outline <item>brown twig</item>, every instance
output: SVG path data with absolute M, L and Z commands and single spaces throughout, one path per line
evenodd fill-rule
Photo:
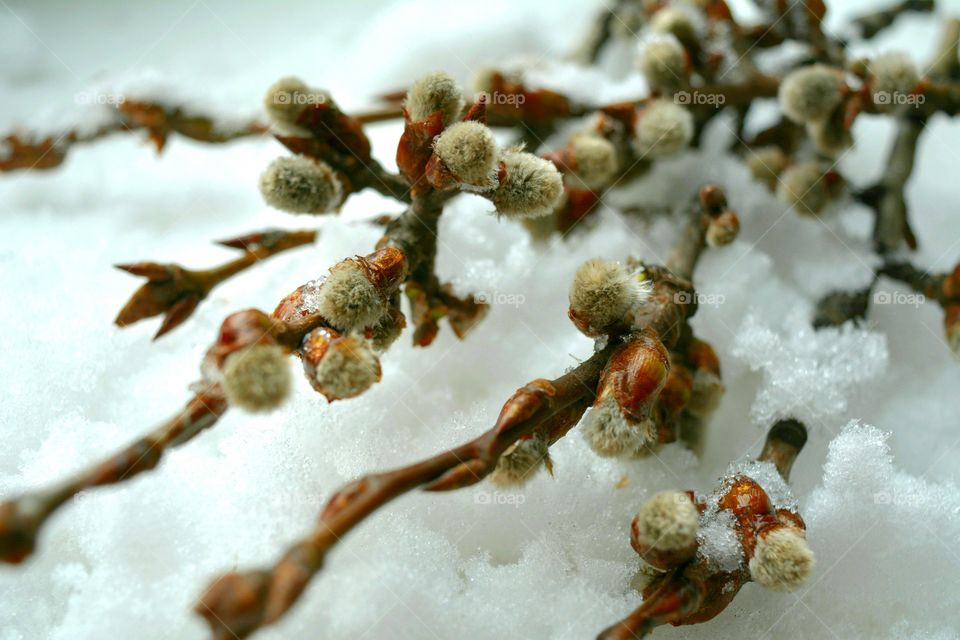
M 663 566 L 661 571 L 643 591 L 643 604 L 628 616 L 605 630 L 598 636 L 598 640 L 633 640 L 647 636 L 657 627 L 668 624 L 676 626 L 702 623 L 721 613 L 732 601 L 742 586 L 751 580 L 751 574 L 744 563 L 732 572 L 715 569 L 707 559 L 697 555 L 697 542 L 688 552 Z M 792 510 L 774 507 L 767 495 L 757 482 L 745 475 L 724 480 L 718 499 L 720 509 L 729 511 L 734 518 L 736 535 L 746 557 L 752 557 L 760 536 L 776 529 L 786 527 L 803 531 L 804 523 L 798 514 Z M 794 462 L 806 441 L 806 427 L 794 420 L 784 420 L 772 426 L 758 460 L 772 463 L 786 481 Z M 637 550 L 645 557 L 655 558 L 655 548 L 646 548 L 641 544 Z M 708 508 L 702 499 L 698 499 L 696 505 L 702 514 Z
M 870 39 L 893 24 L 901 15 L 912 12 L 925 13 L 933 12 L 935 4 L 933 0 L 904 0 L 887 8 L 879 9 L 863 15 L 853 20 L 853 25 L 859 28 L 861 36 L 866 39 Z
M 219 386 L 211 385 L 197 392 L 179 414 L 102 462 L 68 480 L 46 489 L 32 491 L 0 503 L 0 561 L 17 564 L 33 553 L 41 527 L 55 511 L 80 492 L 95 487 L 119 483 L 157 466 L 167 449 L 184 444 L 215 424 L 228 407 Z
M 263 135 L 271 132 L 268 125 L 254 121 L 233 129 L 221 129 L 212 116 L 197 114 L 180 108 L 132 100 L 124 100 L 117 107 L 113 121 L 91 132 L 68 131 L 59 135 L 40 136 L 17 133 L 10 134 L 0 140 L 8 149 L 0 155 L 0 173 L 18 170 L 44 170 L 60 166 L 72 147 L 97 141 L 115 133 L 129 133 L 145 130 L 158 152 L 162 151 L 172 133 L 197 141 L 214 144 L 226 143 L 240 138 Z M 390 106 L 358 113 L 354 117 L 360 124 L 371 124 L 403 118 L 402 109 L 398 106 Z M 377 165 L 373 175 L 393 187 L 391 175 Z M 390 196 L 403 190 L 391 190 Z
M 124 327 L 150 317 L 164 314 L 164 319 L 154 338 L 155 339 L 174 329 L 191 316 L 201 301 L 207 297 L 212 289 L 229 278 L 257 263 L 287 250 L 311 244 L 316 240 L 317 232 L 313 230 L 287 231 L 274 229 L 249 234 L 218 242 L 224 246 L 239 249 L 244 252 L 240 257 L 213 268 L 202 270 L 189 270 L 176 264 L 161 264 L 150 262 L 115 265 L 120 269 L 133 275 L 147 278 L 147 282 L 140 287 L 118 314 L 115 320 L 117 326 Z
M 165 447 L 188 441 L 202 429 L 211 427 L 229 406 L 216 376 L 206 375 L 206 369 L 220 370 L 229 356 L 257 343 L 277 344 L 289 353 L 300 354 L 308 334 L 316 328 L 336 329 L 318 310 L 302 308 L 302 286 L 282 300 L 271 317 L 257 310 L 241 311 L 225 318 L 218 338 L 208 351 L 201 368 L 205 371 L 204 388 L 182 414 L 73 481 L 0 503 L 0 560 L 17 563 L 32 552 L 39 531 L 49 515 L 75 493 L 83 489 L 120 482 L 134 472 L 138 473 L 156 466 Z M 120 324 L 166 312 L 161 334 L 185 320 L 202 297 L 216 284 L 263 258 L 314 241 L 314 231 L 283 232 L 257 232 L 222 242 L 227 246 L 244 249 L 245 255 L 218 268 L 202 272 L 188 271 L 177 266 L 148 263 L 122 266 L 123 270 L 149 278 L 117 318 Z M 385 299 L 396 301 L 399 287 L 406 281 L 420 282 L 416 278 L 433 278 L 438 223 L 444 204 L 458 193 L 458 189 L 438 190 L 426 185 L 414 190 L 406 189 L 410 203 L 405 212 L 388 224 L 375 252 L 367 256 L 342 261 L 360 265 Z M 315 139 L 319 144 L 312 148 L 308 139 L 292 146 L 317 153 L 322 146 L 345 143 L 348 132 L 329 127 L 327 121 L 317 119 L 333 140 Z M 404 325 L 403 317 L 394 301 L 384 315 L 391 321 L 387 333 L 397 333 Z M 353 127 L 352 121 L 336 122 L 342 115 L 328 107 L 321 116 L 334 115 L 334 127 Z M 451 321 L 461 334 L 468 328 L 462 315 L 451 314 Z M 433 143 L 430 137 L 416 152 L 430 156 Z M 367 328 L 376 340 L 376 328 Z M 363 138 L 354 142 L 362 148 Z
M 947 20 L 933 62 L 928 72 L 928 77 L 921 84 L 920 95 L 925 99 L 917 104 L 916 113 L 902 114 L 898 117 L 894 143 L 887 160 L 884 174 L 878 183 L 860 192 L 859 198 L 874 209 L 876 213 L 873 240 L 878 253 L 885 255 L 897 250 L 905 243 L 911 249 L 917 249 L 917 241 L 910 226 L 905 196 L 906 184 L 912 175 L 920 137 L 926 124 L 927 117 L 939 111 L 953 116 L 960 111 L 960 85 L 951 79 L 957 68 L 957 50 L 960 37 L 960 20 Z
M 905 284 L 915 291 L 945 307 L 952 304 L 960 303 L 960 265 L 951 272 L 945 273 L 932 273 L 903 260 L 892 260 L 887 262 L 877 271 L 877 275 L 882 275 Z
M 522 387 L 506 402 L 494 427 L 475 440 L 421 462 L 389 472 L 368 475 L 341 488 L 329 500 L 313 533 L 291 547 L 272 568 L 224 574 L 209 586 L 194 609 L 206 619 L 216 640 L 248 636 L 262 627 L 276 622 L 292 607 L 315 574 L 321 569 L 328 553 L 342 538 L 374 511 L 399 496 L 420 487 L 427 491 L 450 491 L 476 484 L 493 471 L 501 455 L 513 444 L 538 432 L 551 445 L 575 425 L 595 396 L 600 377 L 621 344 L 615 339 L 568 373 L 554 380 L 537 379 Z M 671 349 L 690 333 L 685 321 L 696 311 L 695 298 L 685 277 L 653 266 L 649 271 L 655 283 L 655 292 L 634 322 Z M 707 229 L 725 203 L 721 192 L 715 187 L 704 187 L 700 197 L 704 214 L 695 216 L 695 225 L 703 230 L 686 234 L 677 241 L 674 264 L 688 276 L 705 246 Z
M 873 282 L 871 285 L 863 289 L 852 291 L 832 291 L 818 301 L 812 323 L 815 329 L 839 326 L 850 320 L 859 320 L 865 318 L 868 309 L 873 287 Z
M 894 143 L 887 160 L 884 174 L 879 183 L 859 193 L 858 198 L 875 210 L 876 214 L 873 234 L 874 245 L 879 253 L 886 254 L 896 250 L 904 243 L 912 249 L 916 248 L 917 242 L 909 223 L 905 195 L 905 186 L 912 174 L 920 136 L 925 126 L 925 120 L 902 118 L 898 122 Z
M 12 134 L 2 140 L 8 147 L 7 153 L 0 155 L 0 172 L 19 170 L 38 170 L 49 169 L 59 166 L 73 146 L 92 142 L 118 132 L 146 131 L 159 153 L 172 133 L 194 140 L 209 143 L 224 143 L 238 138 L 261 135 L 269 130 L 263 123 L 251 122 L 231 130 L 220 129 L 212 117 L 189 112 L 180 108 L 126 99 L 117 106 L 113 121 L 92 132 L 69 131 L 58 136 L 51 135 L 43 137 Z
M 225 574 L 212 583 L 196 605 L 196 612 L 207 620 L 214 638 L 219 640 L 248 636 L 261 627 L 276 622 L 297 600 L 311 579 L 322 567 L 327 554 L 342 538 L 374 511 L 399 496 L 420 487 L 430 491 L 445 491 L 469 486 L 481 480 L 493 470 L 501 454 L 513 443 L 582 399 L 592 396 L 600 373 L 612 349 L 607 347 L 565 375 L 551 381 L 536 380 L 519 389 L 505 405 L 494 427 L 476 439 L 439 455 L 397 470 L 366 476 L 340 489 L 329 500 L 314 531 L 292 547 L 272 569 Z

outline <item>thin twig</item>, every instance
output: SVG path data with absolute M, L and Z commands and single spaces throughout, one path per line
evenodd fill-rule
M 315 242 L 317 235 L 315 230 L 286 231 L 282 230 L 265 230 L 218 242 L 222 245 L 243 250 L 242 256 L 216 267 L 204 270 L 189 270 L 175 264 L 161 264 L 150 262 L 115 265 L 120 269 L 136 276 L 146 277 L 147 281 L 132 296 L 116 317 L 115 324 L 123 328 L 143 319 L 163 314 L 164 319 L 154 338 L 158 338 L 178 326 L 192 315 L 197 306 L 216 286 L 253 265 L 280 253 Z

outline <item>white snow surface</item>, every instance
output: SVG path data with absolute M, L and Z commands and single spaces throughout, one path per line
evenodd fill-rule
M 257 638 L 590 638 L 640 604 L 629 585 L 640 564 L 629 544 L 629 519 L 648 497 L 667 488 L 709 492 L 731 463 L 757 455 L 770 419 L 791 414 L 808 421 L 811 439 L 795 464 L 791 485 L 819 561 L 810 582 L 792 595 L 746 585 L 726 612 L 705 625 L 655 631 L 663 638 L 960 638 L 960 509 L 957 418 L 960 365 L 942 342 L 941 311 L 932 305 L 874 305 L 865 324 L 817 334 L 807 324 L 817 297 L 827 288 L 862 285 L 870 275 L 869 218 L 863 207 L 841 201 L 819 222 L 786 211 L 725 149 L 731 121 L 720 117 L 708 133 L 706 150 L 669 159 L 617 195 L 617 202 L 677 208 L 709 180 L 723 185 L 743 224 L 738 241 L 707 253 L 694 276 L 703 302 L 693 326 L 720 354 L 728 393 L 710 425 L 702 459 L 674 444 L 639 462 L 598 459 L 578 436 L 565 438 L 552 449 L 556 478 L 541 474 L 521 493 L 495 493 L 488 484 L 450 494 L 406 495 L 350 533 L 289 615 Z M 334 489 L 366 471 L 403 465 L 473 437 L 492 425 L 503 401 L 530 378 L 554 377 L 590 354 L 593 346 L 566 318 L 567 288 L 578 264 L 591 257 L 663 259 L 679 227 L 670 215 L 640 221 L 609 208 L 566 238 L 538 247 L 517 224 L 494 217 L 486 200 L 465 195 L 452 202 L 441 223 L 438 270 L 461 292 L 483 293 L 496 303 L 487 319 L 462 343 L 446 328 L 429 349 L 413 349 L 406 334 L 382 359 L 383 381 L 358 399 L 329 405 L 300 378 L 293 400 L 275 414 L 254 417 L 232 410 L 215 428 L 167 457 L 158 469 L 119 486 L 84 493 L 52 519 L 35 557 L 21 567 L 0 567 L 0 640 L 200 639 L 207 636 L 191 605 L 212 577 L 230 569 L 266 566 L 309 528 Z M 251 306 L 271 311 L 278 299 L 344 257 L 369 251 L 381 232 L 367 220 L 400 207 L 372 194 L 351 198 L 340 217 L 295 217 L 267 208 L 256 191 L 259 172 L 283 150 L 268 138 L 213 147 L 173 138 L 161 157 L 135 135 L 117 135 L 72 151 L 64 166 L 51 172 L 0 174 L 0 348 L 4 398 L 0 406 L 0 497 L 48 483 L 123 445 L 179 409 L 224 315 Z M 441 65 L 467 84 L 472 69 L 517 56 L 542 56 L 554 86 L 587 81 L 593 95 L 617 95 L 594 75 L 546 63 L 569 50 L 600 3 L 493 0 L 482 4 L 440 1 L 235 3 L 222 0 L 91 3 L 0 1 L 0 131 L 22 126 L 54 131 L 92 121 L 75 99 L 79 92 L 117 88 L 161 89 L 227 120 L 257 113 L 264 88 L 281 75 L 295 74 L 330 89 L 348 111 Z M 209 241 L 271 226 L 296 228 L 320 227 L 316 245 L 274 258 L 217 288 L 185 325 L 154 343 L 155 320 L 119 331 L 112 317 L 139 283 L 110 265 L 144 259 L 210 266 L 232 256 Z M 938 116 L 930 121 L 907 194 L 921 248 L 914 259 L 929 269 L 948 270 L 960 256 L 956 184 L 960 123 Z M 885 118 L 861 117 L 855 129 L 856 144 L 838 168 L 857 185 L 869 184 L 882 172 L 893 127 Z M 858 52 L 902 46 L 925 62 L 937 37 L 937 19 L 911 15 Z M 389 123 L 369 128 L 378 156 L 390 165 L 400 127 Z M 873 3 L 832 1 L 831 27 Z M 960 2 L 949 0 L 940 12 L 960 12 Z M 884 279 L 880 291 L 905 291 Z

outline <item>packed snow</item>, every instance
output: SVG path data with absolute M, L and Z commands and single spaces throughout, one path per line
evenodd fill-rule
M 494 304 L 488 317 L 464 342 L 445 326 L 433 346 L 414 349 L 405 335 L 382 359 L 383 381 L 358 399 L 329 404 L 302 380 L 284 409 L 262 417 L 231 411 L 215 428 L 168 456 L 159 468 L 122 485 L 80 494 L 45 529 L 37 556 L 19 567 L 0 567 L 0 640 L 200 639 L 208 636 L 191 605 L 212 577 L 230 569 L 266 566 L 308 530 L 335 488 L 367 471 L 405 464 L 471 438 L 492 426 L 503 401 L 530 378 L 554 377 L 591 354 L 594 345 L 566 319 L 567 285 L 580 262 L 597 256 L 662 260 L 677 234 L 676 210 L 708 180 L 723 185 L 743 227 L 735 244 L 706 254 L 694 277 L 704 299 L 693 326 L 720 353 L 727 393 L 709 428 L 702 459 L 675 444 L 642 461 L 598 459 L 575 431 L 552 448 L 556 477 L 542 473 L 522 491 L 496 492 L 488 483 L 450 494 L 411 494 L 376 514 L 346 538 L 291 613 L 257 638 L 590 638 L 640 604 L 631 582 L 641 565 L 629 542 L 629 520 L 647 498 L 666 488 L 709 492 L 726 471 L 755 473 L 778 504 L 799 504 L 818 563 L 810 582 L 795 593 L 777 593 L 749 583 L 720 617 L 699 627 L 657 629 L 662 638 L 882 638 L 938 640 L 960 637 L 960 508 L 957 419 L 960 365 L 942 342 L 941 311 L 933 305 L 874 305 L 866 322 L 817 333 L 808 325 L 815 301 L 825 289 L 861 285 L 870 277 L 869 213 L 843 200 L 819 221 L 790 213 L 727 152 L 731 120 L 719 117 L 707 134 L 706 150 L 667 159 L 568 237 L 536 245 L 518 224 L 495 218 L 487 201 L 466 194 L 452 202 L 441 221 L 438 270 L 461 293 L 481 293 Z M 118 448 L 178 410 L 224 315 L 252 306 L 270 311 L 280 298 L 344 257 L 369 252 L 382 231 L 369 220 L 400 207 L 371 193 L 350 199 L 341 216 L 296 217 L 267 208 L 257 192 L 257 175 L 283 149 L 271 139 L 247 139 L 216 147 L 173 138 L 161 157 L 138 136 L 117 135 L 73 150 L 63 166 L 51 172 L 0 174 L 0 291 L 0 370 L 5 392 L 0 408 L 0 497 L 49 483 Z M 241 3 L 207 0 L 149 3 L 8 2 L 0 2 L 0 132 L 18 128 L 54 132 L 95 122 L 99 110 L 86 97 L 126 90 L 176 99 L 228 121 L 258 113 L 262 92 L 276 77 L 295 74 L 326 88 L 350 111 L 440 65 L 469 85 L 471 72 L 506 59 L 540 57 L 540 82 L 597 96 L 622 96 L 623 86 L 644 90 L 626 49 L 612 52 L 610 79 L 558 62 L 602 3 L 493 0 L 482 5 L 441 1 Z M 139 282 L 111 265 L 145 259 L 204 267 L 233 256 L 210 241 L 271 226 L 321 229 L 316 245 L 273 258 L 218 287 L 186 324 L 155 343 L 156 320 L 119 330 L 111 320 Z M 951 269 L 960 256 L 955 172 L 960 124 L 938 115 L 925 131 L 907 197 L 921 246 L 915 261 L 933 270 Z M 789 414 L 809 422 L 810 440 L 794 466 L 790 492 L 749 458 L 758 453 L 770 421 Z M 885 118 L 863 117 L 839 169 L 857 185 L 868 184 L 882 172 L 892 127 Z M 937 37 L 937 19 L 910 15 L 858 52 L 903 47 L 925 62 Z M 377 156 L 390 166 L 401 127 L 394 123 L 369 127 Z M 871 1 L 831 2 L 834 30 Z M 643 219 L 620 213 L 627 202 L 660 207 L 666 214 Z M 731 561 L 716 535 L 718 562 Z M 905 291 L 882 279 L 880 291 Z M 957 14 L 960 1 L 941 4 Z

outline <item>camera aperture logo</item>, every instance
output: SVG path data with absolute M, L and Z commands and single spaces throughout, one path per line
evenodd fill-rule
M 902 493 L 895 491 L 878 491 L 873 494 L 873 498 L 874 504 L 882 506 L 915 506 L 920 503 L 920 498 L 914 495 L 907 493 Z
M 74 102 L 78 105 L 104 105 L 117 106 L 123 104 L 126 100 L 124 95 L 117 93 L 103 92 L 88 90 L 79 92 L 74 95 Z
M 697 304 L 697 306 L 710 306 L 716 308 L 725 303 L 726 296 L 722 294 L 717 294 L 694 292 L 685 291 L 674 294 L 674 300 L 676 304 Z
M 876 291 L 873 296 L 873 304 L 878 305 L 905 305 L 917 308 L 923 304 L 926 300 L 924 295 L 919 293 L 906 293 L 898 291 L 891 292 L 883 291 Z
M 477 303 L 486 304 L 491 306 L 495 305 L 510 306 L 517 308 L 526 303 L 524 294 L 496 291 L 482 291 L 474 294 L 474 299 Z
M 474 504 L 481 505 L 506 505 L 518 508 L 525 502 L 525 495 L 522 493 L 508 493 L 483 491 L 479 491 L 474 494 Z
M 881 106 L 910 106 L 916 108 L 925 103 L 927 97 L 923 94 L 907 93 L 895 91 L 893 92 L 881 91 L 877 91 L 872 96 L 874 103 Z
M 714 93 L 706 93 L 695 90 L 691 92 L 685 91 L 679 91 L 674 94 L 674 103 L 683 106 L 712 106 L 718 108 L 724 106 L 727 97 L 722 94 Z
M 523 105 L 526 101 L 526 96 L 519 93 L 508 93 L 497 91 L 490 92 L 486 91 L 482 91 L 474 94 L 474 103 L 482 99 L 487 106 L 504 106 L 517 108 Z
M 277 91 L 274 95 L 273 99 L 275 104 L 286 105 L 316 105 L 326 103 L 327 97 L 325 93 L 318 91 L 302 91 L 297 90 L 293 91 Z

